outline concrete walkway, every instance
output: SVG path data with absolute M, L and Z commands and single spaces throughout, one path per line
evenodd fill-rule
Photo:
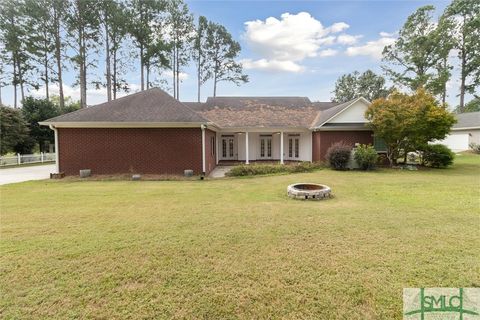
M 220 178 L 225 177 L 225 174 L 230 171 L 233 167 L 231 166 L 217 166 L 209 175 L 210 178 Z
M 51 172 L 55 172 L 55 164 L 49 164 L 47 165 L 41 165 L 21 167 L 10 168 L 4 169 L 0 169 L 0 185 L 35 180 L 49 179 Z

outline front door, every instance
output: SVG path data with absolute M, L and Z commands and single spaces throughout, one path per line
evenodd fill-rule
M 298 136 L 293 136 L 288 138 L 288 148 L 287 159 L 292 160 L 298 160 L 299 158 L 299 148 L 300 144 L 299 143 L 300 137 Z
M 271 159 L 272 157 L 272 137 L 270 136 L 260 136 L 260 159 Z
M 221 139 L 221 153 L 222 159 L 227 160 L 234 160 L 235 158 L 235 149 L 234 136 L 232 135 L 230 136 L 222 136 Z

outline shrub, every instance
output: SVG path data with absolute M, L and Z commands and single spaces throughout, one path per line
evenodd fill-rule
M 280 165 L 282 164 L 253 164 L 247 165 L 243 164 L 238 166 L 236 166 L 226 173 L 227 176 L 246 176 L 261 175 L 283 173 L 291 173 L 310 172 L 314 170 L 318 169 L 322 167 L 322 165 L 318 163 L 302 162 L 296 164 Z
M 376 151 L 372 145 L 367 145 L 361 144 L 355 148 L 354 158 L 357 163 L 362 170 L 369 170 L 374 169 L 378 159 L 378 155 Z
M 348 145 L 343 142 L 338 142 L 331 145 L 327 151 L 326 158 L 331 167 L 336 170 L 346 170 L 350 157 L 352 148 Z
M 475 153 L 480 154 L 480 144 L 474 143 L 473 142 L 469 144 L 469 148 Z
M 455 154 L 446 146 L 441 144 L 434 144 L 428 145 L 423 147 L 421 151 L 422 153 L 422 161 L 424 165 L 435 168 L 446 167 L 452 164 L 454 159 Z

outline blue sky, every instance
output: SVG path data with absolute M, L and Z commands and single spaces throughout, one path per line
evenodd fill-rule
M 250 82 L 241 86 L 221 82 L 216 95 L 285 96 L 306 96 L 313 100 L 328 101 L 332 96 L 335 81 L 341 74 L 370 69 L 381 74 L 380 52 L 384 45 L 394 41 L 396 32 L 401 28 L 408 15 L 422 5 L 433 4 L 437 9 L 438 16 L 450 2 L 446 1 L 186 1 L 195 16 L 204 15 L 210 20 L 225 25 L 242 47 L 242 51 L 239 60 L 243 62 L 245 71 L 250 76 Z M 196 101 L 196 78 L 193 64 L 184 70 L 184 79 L 181 85 L 180 96 L 181 101 Z M 67 94 L 78 100 L 78 88 L 72 87 L 75 75 L 73 70 L 70 66 L 66 76 Z M 106 100 L 105 92 L 91 88 L 88 93 L 88 104 L 92 105 Z M 453 80 L 449 85 L 449 102 L 453 105 L 457 104 L 457 81 Z M 133 71 L 128 74 L 128 79 L 134 90 L 138 88 L 139 80 L 138 72 Z M 12 88 L 3 88 L 4 103 L 12 104 Z M 213 93 L 212 82 L 203 85 L 202 100 Z M 91 77 L 101 76 L 103 70 L 91 70 Z M 103 64 L 99 63 L 99 69 L 103 69 Z M 33 94 L 40 96 L 42 91 Z

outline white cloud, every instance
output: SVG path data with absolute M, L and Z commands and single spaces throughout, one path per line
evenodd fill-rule
M 365 56 L 369 56 L 375 59 L 381 59 L 383 50 L 385 46 L 393 44 L 395 42 L 395 38 L 389 34 L 381 31 L 380 36 L 382 37 L 377 40 L 369 41 L 365 44 L 360 46 L 352 46 L 347 48 L 346 53 L 349 56 L 357 56 L 361 55 Z
M 347 23 L 341 22 L 338 23 L 335 23 L 330 27 L 326 29 L 330 31 L 330 32 L 335 33 L 343 31 L 349 28 L 350 27 Z
M 304 71 L 304 67 L 292 61 L 287 60 L 281 61 L 283 60 L 271 60 L 263 59 L 255 60 L 249 59 L 245 59 L 240 61 L 245 69 L 256 69 L 268 71 L 280 71 L 293 72 L 295 73 Z
M 337 37 L 337 41 L 339 44 L 350 45 L 354 44 L 356 43 L 358 39 L 362 37 L 361 35 L 354 36 L 346 34 L 342 34 Z
M 393 37 L 397 34 L 395 32 L 391 33 L 385 32 L 381 32 L 378 34 L 382 37 Z
M 173 71 L 171 70 L 163 70 L 161 73 L 162 76 L 166 78 L 168 79 L 166 80 L 171 80 L 173 77 Z M 179 79 L 182 81 L 186 80 L 190 77 L 189 76 L 187 73 L 181 72 L 179 74 Z
M 350 26 L 344 22 L 335 23 L 328 27 L 324 27 L 321 22 L 317 20 L 307 12 L 301 12 L 296 14 L 283 13 L 280 18 L 270 17 L 265 20 L 257 20 L 245 22 L 245 29 L 244 38 L 250 46 L 261 58 L 257 60 L 247 59 L 243 61 L 245 67 L 267 70 L 274 70 L 294 72 L 300 72 L 305 68 L 298 63 L 307 58 L 331 56 L 333 51 L 321 51 L 322 47 L 335 44 L 336 36 L 332 35 L 345 30 Z
M 319 52 L 319 56 L 322 57 L 328 57 L 337 55 L 338 51 L 333 49 L 327 48 L 329 49 L 322 50 Z

